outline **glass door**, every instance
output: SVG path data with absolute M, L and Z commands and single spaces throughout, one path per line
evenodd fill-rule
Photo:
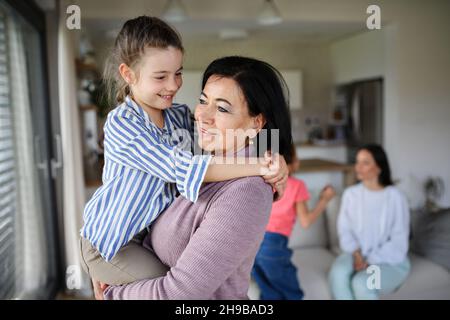
M 50 131 L 51 127 L 48 98 L 48 84 L 45 61 L 44 22 L 36 8 L 30 8 L 23 5 L 19 7 L 8 1 L 0 1 L 0 211 L 0 299 L 22 298 L 31 299 L 45 299 L 54 297 L 57 287 L 59 274 L 56 223 L 55 196 L 53 180 L 59 163 L 53 156 L 52 144 L 57 146 L 55 154 L 59 151 L 58 141 L 54 142 Z

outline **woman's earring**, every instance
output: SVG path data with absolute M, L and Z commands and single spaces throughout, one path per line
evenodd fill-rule
M 249 137 L 249 145 L 253 145 L 254 143 L 253 139 Z

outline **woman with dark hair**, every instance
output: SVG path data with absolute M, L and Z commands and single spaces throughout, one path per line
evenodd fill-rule
M 273 201 L 272 189 L 259 175 L 222 182 L 202 184 L 196 204 L 179 196 L 166 211 L 155 221 L 143 243 L 144 247 L 153 251 L 168 269 L 164 276 L 138 281 L 124 286 L 109 286 L 100 284 L 105 299 L 247 299 L 251 271 L 254 259 L 265 232 Z M 270 131 L 275 129 L 279 137 L 279 153 L 288 160 L 292 144 L 289 110 L 284 88 L 284 82 L 277 71 L 267 63 L 255 59 L 240 57 L 225 57 L 214 61 L 208 66 L 204 74 L 200 99 L 195 111 L 199 146 L 202 150 L 231 157 L 250 157 L 259 152 L 263 155 L 270 143 L 261 143 L 257 152 L 255 142 L 261 142 L 263 129 Z M 229 130 L 235 133 L 230 137 Z
M 378 145 L 373 144 L 362 147 L 357 153 L 355 169 L 359 183 L 345 190 L 342 197 L 342 201 L 337 223 L 340 246 L 343 252 L 334 262 L 328 275 L 332 293 L 335 299 L 378 299 L 379 295 L 395 291 L 405 280 L 409 273 L 410 263 L 407 255 L 408 249 L 409 227 L 410 214 L 407 202 L 401 191 L 393 185 L 390 168 L 386 154 L 382 147 Z

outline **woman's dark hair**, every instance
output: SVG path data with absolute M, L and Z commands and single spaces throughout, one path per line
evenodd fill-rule
M 371 154 L 381 171 L 378 177 L 379 182 L 382 186 L 387 187 L 385 186 L 393 185 L 393 182 L 391 178 L 391 172 L 387 156 L 384 150 L 380 145 L 376 144 L 368 144 L 358 149 L 358 152 L 362 150 L 366 150 Z
M 202 83 L 202 90 L 206 83 L 211 76 L 215 76 L 233 79 L 239 86 L 244 96 L 248 106 L 250 116 L 253 117 L 262 114 L 266 122 L 263 128 L 267 130 L 267 143 L 260 144 L 261 133 L 256 136 L 256 145 L 259 153 L 258 156 L 263 156 L 265 147 L 271 148 L 271 130 L 275 129 L 279 129 L 279 150 L 271 150 L 279 152 L 283 156 L 288 164 L 291 160 L 291 148 L 293 144 L 291 130 L 291 125 L 288 100 L 288 88 L 282 76 L 274 67 L 267 63 L 256 59 L 246 57 L 234 56 L 230 56 L 217 59 L 210 63 L 204 73 Z
M 172 27 L 162 20 L 156 17 L 144 16 L 140 16 L 126 21 L 116 38 L 114 46 L 110 55 L 106 63 L 103 78 L 106 85 L 108 100 L 113 103 L 119 103 L 124 101 L 126 95 L 130 93 L 128 85 L 121 76 L 118 69 L 120 64 L 124 63 L 131 68 L 135 67 L 139 63 L 147 48 L 154 48 L 165 49 L 171 46 L 178 49 L 182 52 L 184 52 L 180 35 Z

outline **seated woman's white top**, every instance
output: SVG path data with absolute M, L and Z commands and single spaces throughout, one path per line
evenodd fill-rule
M 407 256 L 409 236 L 409 229 L 410 213 L 406 199 L 402 193 L 394 186 L 388 186 L 381 190 L 377 191 L 370 190 L 361 183 L 348 188 L 343 192 L 342 201 L 337 223 L 340 246 L 344 252 L 351 253 L 359 248 L 369 264 L 395 264 L 403 262 Z

